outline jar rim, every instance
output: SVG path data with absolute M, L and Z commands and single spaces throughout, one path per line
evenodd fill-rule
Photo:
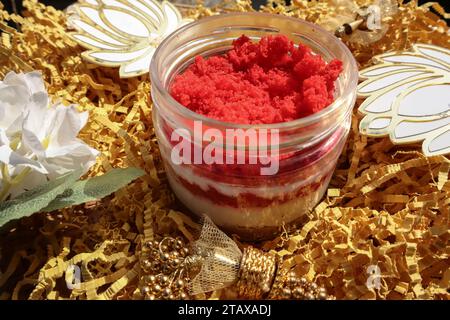
M 187 24 L 177 29 L 166 37 L 160 44 L 155 51 L 150 64 L 150 75 L 152 84 L 169 103 L 174 106 L 178 113 L 195 121 L 201 121 L 208 125 L 224 127 L 232 129 L 287 129 L 306 126 L 316 123 L 322 118 L 331 114 L 342 105 L 345 105 L 345 101 L 356 89 L 359 77 L 357 63 L 352 54 L 345 44 L 335 36 L 320 26 L 302 19 L 268 13 L 256 12 L 242 12 L 240 13 L 228 13 L 204 18 Z M 223 121 L 208 117 L 195 112 L 184 106 L 174 99 L 170 93 L 165 87 L 160 79 L 157 60 L 161 58 L 161 53 L 169 43 L 178 37 L 178 35 L 201 23 L 220 19 L 244 16 L 264 16 L 271 17 L 275 16 L 314 28 L 316 32 L 322 34 L 337 45 L 344 54 L 347 59 L 349 66 L 350 73 L 348 81 L 346 81 L 341 94 L 329 105 L 318 112 L 307 116 L 290 121 L 284 122 L 265 124 L 242 124 Z

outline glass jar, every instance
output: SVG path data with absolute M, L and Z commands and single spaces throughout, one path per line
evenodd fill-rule
M 153 57 L 150 72 L 152 85 L 153 115 L 154 126 L 170 185 L 179 200 L 196 215 L 206 214 L 219 226 L 226 231 L 237 234 L 244 240 L 260 240 L 272 237 L 284 229 L 304 223 L 307 213 L 314 208 L 324 195 L 349 132 L 352 112 L 355 101 L 358 73 L 356 63 L 351 53 L 339 39 L 316 25 L 297 19 L 279 15 L 259 13 L 234 13 L 205 18 L 182 27 L 170 35 L 160 44 Z M 192 111 L 178 103 L 170 94 L 170 87 L 175 75 L 181 73 L 199 54 L 205 57 L 226 53 L 232 46 L 232 41 L 244 34 L 255 41 L 267 35 L 283 34 L 296 44 L 301 43 L 308 46 L 327 61 L 337 58 L 343 62 L 343 71 L 336 83 L 335 101 L 329 106 L 317 113 L 294 121 L 273 124 L 251 125 L 228 123 L 205 117 Z M 255 154 L 253 145 L 247 139 L 213 140 L 203 133 L 212 128 L 226 137 L 232 132 L 246 133 L 253 129 L 259 134 L 269 132 L 269 136 L 258 147 L 267 151 L 267 157 L 263 152 Z M 246 160 L 244 164 L 215 162 L 195 161 L 194 153 L 200 154 L 211 144 L 215 145 L 215 153 L 235 161 L 240 154 Z M 262 174 L 263 161 L 266 165 L 270 161 L 278 160 L 278 170 L 272 175 Z M 179 157 L 174 157 L 174 150 L 181 141 L 188 142 L 190 152 L 182 151 Z M 279 139 L 270 139 L 276 135 Z

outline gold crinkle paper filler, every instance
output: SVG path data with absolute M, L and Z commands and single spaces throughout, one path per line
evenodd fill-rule
M 153 127 L 149 76 L 120 80 L 117 69 L 88 64 L 81 57 L 82 49 L 69 36 L 65 13 L 33 0 L 23 0 L 25 11 L 20 15 L 0 10 L 0 77 L 11 71 L 41 70 L 51 99 L 79 105 L 80 111 L 89 111 L 88 123 L 79 138 L 103 153 L 87 175 L 91 177 L 103 174 L 112 168 L 132 166 L 142 168 L 147 174 L 111 196 L 98 201 L 50 213 L 40 213 L 20 220 L 0 233 L 0 299 L 140 299 L 147 298 L 226 299 L 241 296 L 250 298 L 347 299 L 449 299 L 450 275 L 449 241 L 450 187 L 450 162 L 447 156 L 424 157 L 418 145 L 395 146 L 386 138 L 372 138 L 361 135 L 357 129 L 360 118 L 355 109 L 351 132 L 325 198 L 308 216 L 309 220 L 296 231 L 283 233 L 273 240 L 251 244 L 241 243 L 237 238 L 214 252 L 199 244 L 203 228 L 179 207 L 168 185 Z M 383 18 L 381 30 L 371 35 L 359 27 L 342 37 L 362 68 L 371 65 L 373 56 L 392 50 L 405 50 L 415 43 L 429 43 L 449 48 L 448 13 L 435 1 L 418 6 L 417 1 L 400 1 L 395 1 L 396 9 Z M 320 1 L 293 0 L 289 6 L 282 1 L 271 1 L 259 10 L 299 18 L 321 25 L 333 33 L 345 24 L 352 26 L 358 17 L 350 13 L 356 8 L 365 8 L 371 1 L 330 0 Z M 195 19 L 223 12 L 241 12 L 254 11 L 249 0 L 225 1 L 217 8 L 208 8 L 201 5 L 182 9 L 183 15 Z M 373 266 L 380 270 L 379 284 L 375 286 L 367 286 L 368 272 Z M 229 271 L 226 278 L 217 279 L 217 275 L 201 269 L 206 265 Z M 74 275 L 65 271 L 79 268 L 82 282 L 77 283 Z M 159 266 L 149 258 L 158 253 Z M 66 283 L 76 283 L 72 290 L 67 289 Z

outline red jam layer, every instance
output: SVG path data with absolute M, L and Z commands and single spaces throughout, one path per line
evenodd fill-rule
M 194 63 L 189 66 L 183 73 L 176 76 L 171 88 L 171 94 L 178 102 L 193 111 L 207 117 L 227 122 L 243 124 L 266 124 L 287 122 L 307 116 L 322 110 L 334 101 L 335 82 L 343 69 L 341 60 L 336 60 L 326 63 L 320 55 L 314 54 L 310 48 L 301 44 L 297 46 L 284 35 L 280 35 L 263 37 L 257 44 L 252 42 L 244 35 L 233 42 L 233 48 L 225 54 L 205 58 L 197 56 Z

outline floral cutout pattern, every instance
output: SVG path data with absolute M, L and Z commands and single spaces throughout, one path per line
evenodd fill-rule
M 422 147 L 423 153 L 428 156 L 439 155 L 450 153 L 450 50 L 432 45 L 420 44 L 415 44 L 410 51 L 389 53 L 375 57 L 375 65 L 360 71 L 360 77 L 363 81 L 358 87 L 358 96 L 367 99 L 359 106 L 359 111 L 365 115 L 360 124 L 360 132 L 366 135 L 376 137 L 388 135 L 393 143 L 399 144 L 423 142 Z
M 191 21 L 183 18 L 177 8 L 168 1 L 146 0 L 80 0 L 68 9 L 69 24 L 78 31 L 71 34 L 74 40 L 82 46 L 89 50 L 82 53 L 83 58 L 92 63 L 109 67 L 120 67 L 120 78 L 129 78 L 148 73 L 151 59 L 159 43 L 169 34 L 181 26 Z

